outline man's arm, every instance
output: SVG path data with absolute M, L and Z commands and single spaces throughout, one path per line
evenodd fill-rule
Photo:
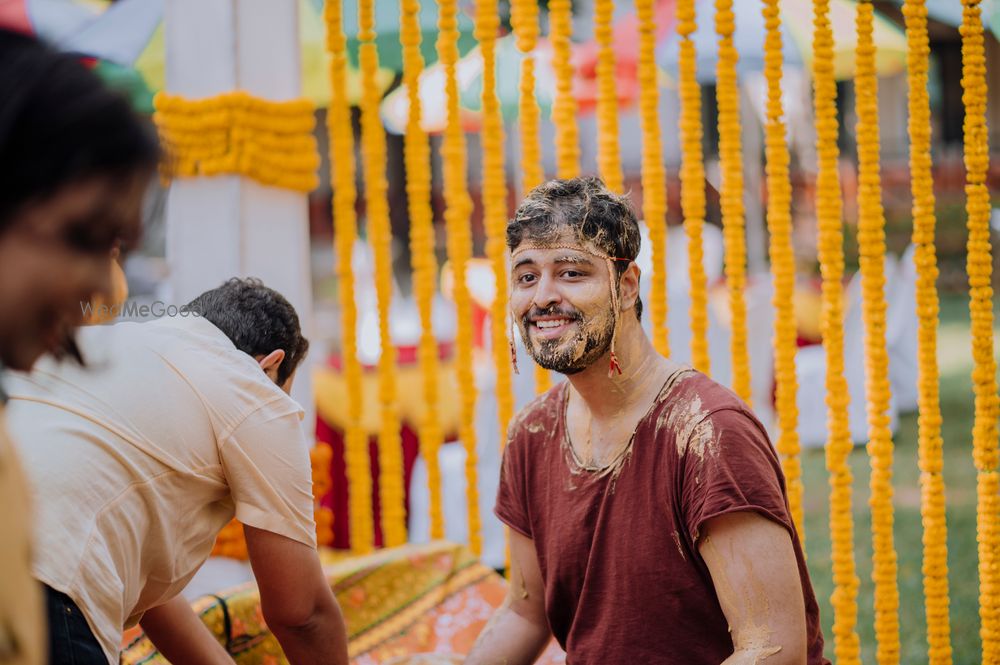
M 286 537 L 271 532 L 245 525 L 244 531 L 251 563 L 259 589 L 263 615 L 269 628 L 279 641 L 289 662 L 295 665 L 308 665 L 317 664 L 344 665 L 348 664 L 346 628 L 340 609 L 323 573 L 317 552 L 313 548 Z
M 551 637 L 545 613 L 544 598 L 544 586 L 533 541 L 518 532 L 510 530 L 511 575 L 506 600 L 496 611 L 484 629 L 466 660 L 466 665 L 529 665 L 537 659 L 548 643 Z
M 146 612 L 139 624 L 160 653 L 171 663 L 185 663 L 193 665 L 232 665 L 234 661 L 194 612 L 183 596 L 179 595 L 169 601 Z
M 806 619 L 802 587 L 791 539 L 786 528 L 752 511 L 724 515 L 708 520 L 703 529 L 704 535 L 699 541 L 699 550 L 710 571 L 721 606 L 730 626 L 735 651 L 722 665 L 761 663 L 768 665 L 805 665 L 807 656 Z

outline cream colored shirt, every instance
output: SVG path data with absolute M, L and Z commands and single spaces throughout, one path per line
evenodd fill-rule
M 34 573 L 40 580 L 71 597 L 79 605 L 111 663 L 117 663 L 122 631 L 138 622 L 144 612 L 178 595 L 209 555 L 218 532 L 234 515 L 241 522 L 316 547 L 308 447 L 301 427 L 302 409 L 270 380 L 252 357 L 236 349 L 230 340 L 206 319 L 190 316 L 140 323 L 84 328 L 78 337 L 88 368 L 44 359 L 29 376 L 20 375 L 7 380 L 9 426 L 36 494 L 36 543 Z
M 45 624 L 41 587 L 31 574 L 30 562 L 32 550 L 30 529 L 32 524 L 27 480 L 24 476 L 14 448 L 6 433 L 3 406 L 0 402 L 0 662 L 4 665 L 41 665 L 46 661 Z

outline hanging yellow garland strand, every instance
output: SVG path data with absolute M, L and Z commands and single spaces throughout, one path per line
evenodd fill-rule
M 522 189 L 525 194 L 541 183 L 545 178 L 542 163 L 540 137 L 540 109 L 536 97 L 534 68 L 535 62 L 533 52 L 537 44 L 539 30 L 538 23 L 538 6 L 536 0 L 511 0 L 511 22 L 515 32 L 517 48 L 525 55 L 521 62 L 519 97 L 519 115 L 521 151 Z M 551 386 L 551 376 L 549 371 L 536 364 L 534 366 L 536 392 L 540 394 L 547 391 Z M 496 282 L 506 284 L 506 275 L 503 282 Z
M 545 180 L 542 165 L 539 125 L 540 121 L 540 109 L 536 98 L 534 69 L 535 61 L 533 52 L 536 47 L 539 33 L 538 16 L 538 5 L 536 0 L 511 0 L 511 22 L 516 38 L 517 49 L 525 56 L 521 60 L 518 121 L 520 125 L 522 187 L 525 194 Z
M 378 442 L 380 502 L 384 543 L 390 547 L 402 545 L 407 541 L 401 441 L 395 378 L 396 366 L 396 352 L 392 342 L 389 319 L 393 287 L 392 276 L 392 241 L 387 194 L 385 135 L 379 111 L 381 92 L 377 83 L 378 59 L 374 21 L 374 0 L 358 0 L 359 24 L 359 57 L 362 75 L 361 126 L 365 188 L 365 203 L 370 242 L 373 248 L 381 352 L 378 363 L 379 397 L 381 408 L 381 424 Z
M 492 267 L 497 288 L 491 311 L 492 348 L 496 375 L 497 405 L 502 447 L 506 442 L 508 424 L 514 412 L 514 402 L 507 330 L 508 313 L 505 233 L 507 217 L 507 189 L 504 165 L 504 140 L 501 111 L 496 91 L 496 67 L 495 52 L 497 33 L 500 25 L 496 2 L 492 0 L 479 0 L 476 15 L 476 35 L 483 55 L 482 130 L 481 138 L 483 157 L 483 184 L 484 224 L 487 234 L 487 254 Z M 532 0 L 531 5 L 538 8 Z
M 997 419 L 1000 408 L 997 391 L 996 366 L 993 347 L 992 272 L 990 229 L 991 204 L 986 179 L 989 162 L 988 139 L 985 115 L 987 105 L 986 70 L 980 0 L 963 0 L 962 48 L 965 113 L 964 126 L 968 236 L 967 247 L 967 271 L 969 276 L 971 329 L 974 366 L 972 377 L 975 396 L 975 411 L 973 435 L 974 460 L 977 470 L 977 531 L 979 562 L 982 663 L 1000 663 L 1000 473 L 998 469 L 998 445 Z
M 858 580 L 855 563 L 852 500 L 853 475 L 848 460 L 853 447 L 847 418 L 849 393 L 844 371 L 844 270 L 842 204 L 839 174 L 838 124 L 833 59 L 833 34 L 829 17 L 830 0 L 814 0 L 813 72 L 818 164 L 816 203 L 818 234 L 818 252 L 822 277 L 822 337 L 826 360 L 826 395 L 828 438 L 826 446 L 826 462 L 830 477 L 830 522 L 832 570 L 835 587 L 831 600 L 834 612 L 833 634 L 836 660 L 839 665 L 858 665 L 860 661 L 860 641 L 856 631 Z
M 445 537 L 443 512 L 441 475 L 438 453 L 444 437 L 438 416 L 438 346 L 433 327 L 433 304 L 436 291 L 438 268 L 435 250 L 435 235 L 431 203 L 431 172 L 429 139 L 421 126 L 422 109 L 419 93 L 419 77 L 425 66 L 421 48 L 422 34 L 419 21 L 420 0 L 401 0 L 400 38 L 403 51 L 403 79 L 408 91 L 409 113 L 404 140 L 407 196 L 410 221 L 410 244 L 414 295 L 421 322 L 421 331 L 418 352 L 423 388 L 423 411 L 418 431 L 421 454 L 427 466 L 430 513 L 430 533 L 432 540 Z
M 930 107 L 927 89 L 929 51 L 926 0 L 906 0 L 903 10 L 908 44 L 908 121 L 913 221 L 914 260 L 916 268 L 916 309 L 918 316 L 918 402 L 919 406 L 918 433 L 919 463 L 921 474 L 921 510 L 923 526 L 923 579 L 930 665 L 950 665 L 952 658 L 950 635 L 948 570 L 947 565 L 947 536 L 941 428 L 942 420 L 939 399 L 939 376 L 937 360 L 937 333 L 939 306 L 936 284 L 938 275 L 935 244 L 935 202 L 932 177 Z
M 892 475 L 893 443 L 889 424 L 890 390 L 888 378 L 888 358 L 885 335 L 886 319 L 884 264 L 885 260 L 884 217 L 881 199 L 877 89 L 873 35 L 874 10 L 870 1 L 857 4 L 856 91 L 857 137 L 859 166 L 858 219 L 858 240 L 862 287 L 862 313 L 865 325 L 865 354 L 869 436 L 868 450 L 871 464 L 870 501 L 872 516 L 874 603 L 878 662 L 886 664 L 898 663 L 899 657 L 898 595 L 896 555 L 893 538 Z
M 708 349 L 707 280 L 703 264 L 702 234 L 705 215 L 705 178 L 702 151 L 701 93 L 696 77 L 696 49 L 692 38 L 697 26 L 694 0 L 678 0 L 676 7 L 677 32 L 682 38 L 679 46 L 680 132 L 682 153 L 681 174 L 681 201 L 687 238 L 690 281 L 690 315 L 692 332 L 691 353 L 693 367 L 707 374 L 711 371 Z
M 735 23 L 732 0 L 716 0 L 715 24 L 719 36 L 718 59 L 716 72 L 717 86 L 719 149 L 722 175 L 721 192 L 721 203 L 725 245 L 725 269 L 731 316 L 732 389 L 747 403 L 751 403 L 751 386 L 747 342 L 746 307 L 744 294 L 746 282 L 746 253 L 743 196 L 743 162 L 737 70 L 738 54 L 733 42 Z
M 348 418 L 345 430 L 345 454 L 349 493 L 349 525 L 351 546 L 354 551 L 364 553 L 373 550 L 374 530 L 371 501 L 372 485 L 367 437 L 361 425 L 362 368 L 358 359 L 356 332 L 357 312 L 354 300 L 354 277 L 352 269 L 352 253 L 357 234 L 355 173 L 353 132 L 346 88 L 347 72 L 346 40 L 342 27 L 342 5 L 336 1 L 324 4 L 324 16 L 327 29 L 327 49 L 331 56 L 330 70 L 331 98 L 327 119 L 330 142 L 329 151 L 332 173 L 334 222 L 335 226 L 336 275 L 338 281 L 341 312 L 343 369 L 347 388 Z
M 572 0 L 549 0 L 550 39 L 553 50 L 553 68 L 556 80 L 556 93 L 552 109 L 552 117 L 555 128 L 555 141 L 557 172 L 559 178 L 572 178 L 579 175 L 580 152 L 577 119 L 577 104 L 573 96 L 572 33 Z
M 598 47 L 597 76 L 598 92 L 596 113 L 598 124 L 598 165 L 601 176 L 610 190 L 619 194 L 624 193 L 624 181 L 620 157 L 615 69 L 615 56 L 613 48 L 613 33 L 612 26 L 614 7 L 614 0 L 595 0 L 594 8 L 595 36 Z
M 444 166 L 445 218 L 448 235 L 448 254 L 454 276 L 454 297 L 458 319 L 456 339 L 457 371 L 461 395 L 461 418 L 459 435 L 466 451 L 465 470 L 470 549 L 478 556 L 481 551 L 481 535 L 478 496 L 476 440 L 474 427 L 476 390 L 473 368 L 472 321 L 471 299 L 466 282 L 466 266 L 471 253 L 471 235 L 469 222 L 473 208 L 466 189 L 466 167 L 465 140 L 461 125 L 456 70 L 458 57 L 457 0 L 439 0 L 439 34 L 437 44 L 438 56 L 446 76 L 447 122 L 442 145 L 442 159 Z
M 774 337 L 776 395 L 776 408 L 780 432 L 777 446 L 786 478 L 791 511 L 800 539 L 804 540 L 800 448 L 798 433 L 797 382 L 795 367 L 796 333 L 793 305 L 795 275 L 794 258 L 791 238 L 792 224 L 790 212 L 791 188 L 789 177 L 789 157 L 783 113 L 781 84 L 783 61 L 779 0 L 764 0 L 763 14 L 766 28 L 764 55 L 767 84 L 767 119 L 765 133 L 766 174 L 768 196 L 767 225 L 770 236 L 769 252 L 774 283 L 775 332 Z
M 643 216 L 649 231 L 654 267 L 651 275 L 650 306 L 652 326 L 652 341 L 658 353 L 669 356 L 669 342 L 667 326 L 667 289 L 665 261 L 667 229 L 666 224 L 667 203 L 666 172 L 663 163 L 659 110 L 658 71 L 655 59 L 656 35 L 654 0 L 636 0 L 636 12 L 639 23 L 639 50 L 638 75 L 640 86 L 639 102 L 643 141 L 642 168 Z

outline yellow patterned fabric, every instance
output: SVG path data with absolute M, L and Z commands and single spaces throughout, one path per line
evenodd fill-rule
M 466 653 L 494 609 L 501 603 L 506 592 L 503 580 L 462 546 L 440 541 L 422 545 L 408 545 L 361 557 L 350 557 L 331 550 L 321 550 L 325 573 L 343 611 L 348 630 L 348 651 L 354 665 L 372 665 L 419 653 Z M 195 600 L 191 607 L 239 665 L 287 663 L 276 640 L 264 623 L 256 585 L 250 583 Z M 140 630 L 131 630 L 124 636 L 122 662 L 126 665 L 167 662 Z M 561 662 L 559 650 L 551 646 L 539 663 Z

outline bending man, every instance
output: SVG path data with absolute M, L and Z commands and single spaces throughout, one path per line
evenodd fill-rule
M 301 426 L 302 410 L 288 395 L 296 369 L 309 348 L 293 308 L 281 295 L 253 280 L 234 279 L 190 302 L 187 316 L 83 329 L 78 340 L 88 367 L 42 360 L 31 375 L 11 377 L 9 423 L 35 491 L 37 511 L 34 574 L 45 586 L 49 608 L 52 663 L 118 663 L 123 629 L 139 623 L 163 655 L 174 663 L 231 663 L 229 656 L 198 619 L 179 593 L 210 554 L 216 535 L 235 515 L 243 524 L 265 620 L 292 663 L 347 663 L 344 619 L 320 568 L 316 547 L 308 447 Z
M 614 196 L 595 178 L 544 183 L 529 194 L 506 229 L 511 257 L 511 315 L 533 359 L 542 366 L 569 378 L 529 404 L 510 426 L 495 512 L 511 529 L 512 576 L 509 597 L 488 624 L 466 663 L 533 663 L 553 635 L 568 654 L 567 663 L 712 665 L 746 663 L 818 665 L 825 662 L 817 606 L 788 506 L 780 464 L 763 428 L 741 399 L 705 376 L 658 355 L 640 326 L 639 271 L 635 263 L 641 241 L 636 217 L 625 197 Z

